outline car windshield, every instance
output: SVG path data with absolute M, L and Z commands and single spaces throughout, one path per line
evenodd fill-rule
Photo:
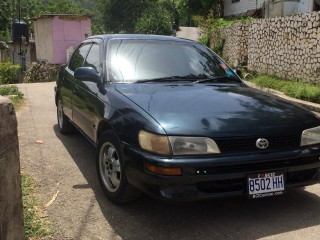
M 240 81 L 236 76 L 233 71 L 229 68 L 213 53 L 203 46 L 199 44 L 167 40 L 131 39 L 115 39 L 110 41 L 107 56 L 108 71 L 109 79 L 116 82 L 161 82 L 184 81 L 198 83 L 202 83 L 212 81 L 218 81 L 229 82 Z

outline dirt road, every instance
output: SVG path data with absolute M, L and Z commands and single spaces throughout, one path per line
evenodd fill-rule
M 53 238 L 58 240 L 67 239 L 81 240 L 86 239 L 131 239 L 135 240 L 150 239 L 204 239 L 264 239 L 317 240 L 320 235 L 320 184 L 315 185 L 304 190 L 300 189 L 294 190 L 281 197 L 256 200 L 248 200 L 244 198 L 239 198 L 207 201 L 203 202 L 171 204 L 156 201 L 147 197 L 142 197 L 139 201 L 123 206 L 115 206 L 102 195 L 95 172 L 95 150 L 84 137 L 79 134 L 64 136 L 58 132 L 53 88 L 56 83 L 19 84 L 27 99 L 27 106 L 18 113 L 21 161 L 23 169 L 34 177 L 39 184 L 40 190 L 39 194 L 45 205 L 58 192 L 57 198 L 47 209 L 48 216 L 56 232 Z

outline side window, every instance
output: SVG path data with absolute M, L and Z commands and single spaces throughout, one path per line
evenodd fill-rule
M 82 66 L 87 53 L 91 46 L 91 44 L 87 44 L 82 46 L 78 49 L 77 49 L 70 62 L 68 67 L 69 67 L 70 70 L 75 71 L 76 69 L 77 68 Z
M 93 44 L 90 50 L 84 63 L 84 66 L 90 67 L 94 68 L 99 74 L 101 72 L 102 64 L 100 59 L 100 55 L 99 46 L 98 44 Z

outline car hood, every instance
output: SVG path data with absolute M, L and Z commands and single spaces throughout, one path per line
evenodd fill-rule
M 262 135 L 284 134 L 288 135 L 301 133 L 302 130 L 320 125 L 320 120 L 311 113 L 299 107 L 289 103 L 277 97 L 269 95 L 249 87 L 244 84 L 225 85 L 221 84 L 214 85 L 196 84 L 117 84 L 116 89 L 153 117 L 169 135 L 187 135 L 210 136 L 222 137 L 229 136 Z

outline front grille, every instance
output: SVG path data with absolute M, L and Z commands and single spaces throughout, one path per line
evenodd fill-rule
M 229 180 L 224 180 L 205 182 L 200 182 L 196 184 L 196 186 L 200 191 L 208 193 L 222 193 L 239 191 L 243 191 L 244 194 L 246 187 L 246 179 L 231 179 Z
M 197 168 L 196 171 L 197 175 L 221 174 L 230 173 L 248 172 L 259 171 L 264 171 L 270 169 L 282 169 L 295 166 L 299 166 L 304 165 L 316 163 L 320 164 L 319 156 L 313 156 L 311 157 L 300 158 L 290 159 L 281 159 L 270 161 L 264 161 L 256 162 L 241 164 L 223 165 L 219 166 L 219 165 L 212 167 L 205 167 Z
M 238 138 L 215 139 L 214 139 L 218 146 L 222 154 L 223 153 L 232 153 L 253 152 L 257 152 L 279 150 L 283 150 L 287 149 L 298 148 L 300 145 L 300 135 L 297 135 L 293 136 L 279 136 L 263 137 L 269 141 L 269 145 L 267 149 L 263 150 L 260 149 L 256 147 L 256 143 L 257 139 L 262 137 Z

